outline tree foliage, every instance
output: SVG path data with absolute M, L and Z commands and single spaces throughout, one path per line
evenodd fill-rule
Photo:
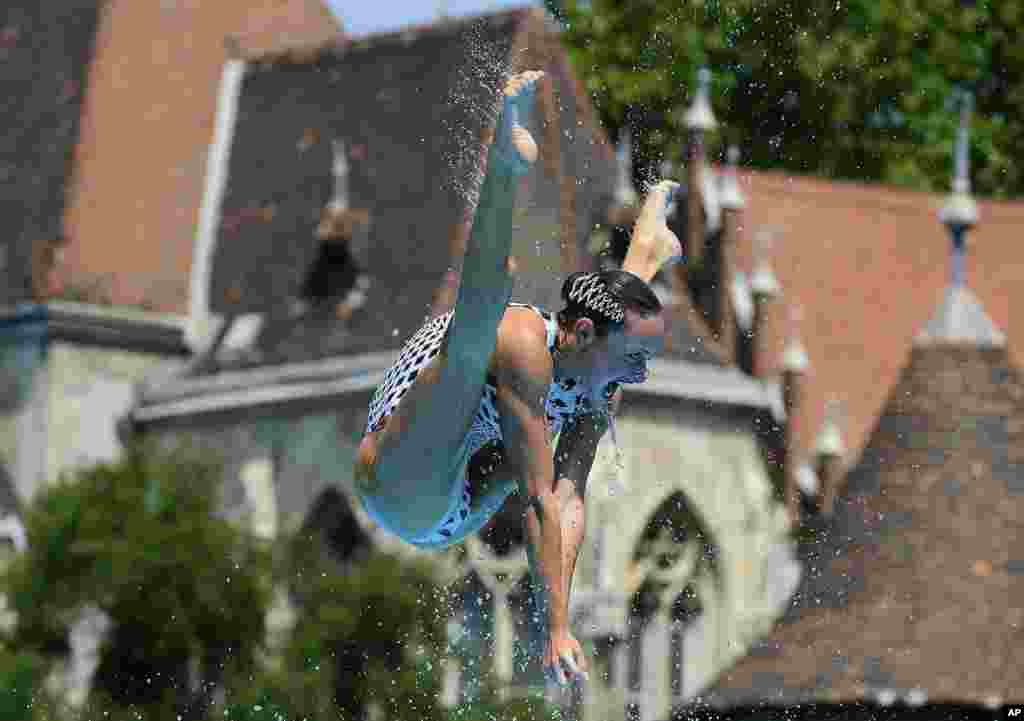
M 229 682 L 228 704 L 224 717 L 226 721 L 255 721 L 298 718 L 348 721 L 364 718 L 373 704 L 393 721 L 441 721 L 442 711 L 438 697 L 441 679 L 439 660 L 443 646 L 448 603 L 428 562 L 419 563 L 377 552 L 359 563 L 338 564 L 325 554 L 318 538 L 300 535 L 291 542 L 289 551 L 281 561 L 278 578 L 287 585 L 297 603 L 297 621 L 278 663 L 253 677 L 239 676 Z
M 60 721 L 71 718 L 103 718 L 109 721 L 213 721 L 361 721 L 377 712 L 394 721 L 445 721 L 455 719 L 555 718 L 542 699 L 520 699 L 501 704 L 493 699 L 447 711 L 440 705 L 441 662 L 447 646 L 446 627 L 452 609 L 448 592 L 437 584 L 434 565 L 376 551 L 340 560 L 315 526 L 277 539 L 274 549 L 222 517 L 220 466 L 181 449 L 167 451 L 140 444 L 127 449 L 121 461 L 89 467 L 41 491 L 25 511 L 28 550 L 14 556 L 0 574 L 0 586 L 15 620 L 0 640 L 0 718 L 16 721 Z M 46 678 L 68 657 L 70 631 L 85 609 L 100 609 L 111 621 L 99 655 L 99 665 L 83 712 L 73 713 L 46 691 Z M 295 624 L 280 647 L 268 647 L 265 626 L 273 589 L 285 589 L 296 609 Z
M 43 659 L 48 670 L 68 652 L 69 631 L 85 608 L 99 609 L 112 623 L 101 651 L 92 701 L 106 699 L 105 708 L 138 711 L 150 720 L 174 719 L 197 700 L 189 665 L 200 660 L 202 681 L 214 682 L 225 667 L 252 668 L 263 640 L 270 581 L 269 553 L 251 536 L 219 517 L 219 468 L 182 452 L 173 453 L 140 447 L 129 448 L 120 462 L 95 466 L 40 492 L 25 515 L 29 549 L 13 559 L 3 574 L 3 586 L 16 621 L 7 644 L 22 658 Z
M 714 0 L 590 0 L 549 0 L 548 6 L 563 22 L 565 41 L 607 127 L 635 126 L 641 172 L 654 173 L 662 156 L 677 158 L 686 133 L 681 118 L 691 98 L 697 68 L 707 65 L 715 74 L 712 101 L 722 128 L 713 140 L 740 143 L 748 165 L 837 178 L 892 183 L 927 190 L 949 189 L 955 131 L 958 119 L 949 102 L 957 87 L 972 90 L 976 96 L 971 148 L 974 186 L 979 194 L 1008 197 L 1024 194 L 1024 170 L 1012 160 L 1024 151 L 1024 47 L 1019 29 L 1024 21 L 1024 0 L 738 0 L 729 4 Z

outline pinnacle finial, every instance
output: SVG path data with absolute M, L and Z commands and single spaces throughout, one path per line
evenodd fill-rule
M 742 210 L 745 206 L 745 199 L 740 189 L 737 174 L 737 168 L 740 156 L 740 151 L 737 145 L 730 145 L 726 154 L 726 164 L 720 180 L 720 196 L 719 203 L 723 210 Z
M 809 360 L 801 338 L 800 327 L 804 317 L 804 311 L 803 306 L 797 303 L 792 305 L 789 309 L 788 318 L 788 336 L 783 358 L 783 368 L 788 371 L 799 373 L 806 371 L 809 365 Z
M 616 180 L 614 192 L 615 203 L 619 207 L 631 207 L 637 205 L 638 197 L 633 183 L 632 140 L 630 128 L 627 124 L 621 131 L 620 138 L 616 151 Z
M 689 131 L 706 132 L 716 128 L 717 124 L 710 101 L 710 94 L 711 72 L 706 68 L 701 68 L 697 74 L 697 87 L 694 99 L 684 118 L 685 125 Z
M 963 283 L 966 236 L 968 230 L 976 224 L 978 217 L 977 206 L 970 192 L 969 159 L 969 126 L 970 116 L 973 106 L 973 94 L 966 90 L 958 90 L 954 98 L 960 109 L 960 120 L 956 143 L 954 159 L 954 175 L 951 193 L 939 214 L 939 219 L 949 230 L 952 242 L 952 284 L 957 287 Z
M 843 401 L 838 397 L 832 394 L 825 402 L 823 423 L 817 439 L 816 448 L 818 455 L 840 457 L 845 453 L 845 445 L 843 441 L 841 429 L 841 416 L 843 408 Z
M 331 202 L 332 209 L 336 211 L 349 210 L 350 202 L 348 188 L 349 167 L 347 146 L 343 140 L 339 138 L 332 141 L 333 160 L 332 165 L 332 172 L 334 180 L 334 191 Z
M 767 228 L 762 228 L 757 231 L 754 241 L 755 256 L 753 274 L 751 280 L 751 289 L 755 297 L 772 298 L 779 294 L 780 287 L 771 267 L 771 252 L 774 242 L 774 230 Z

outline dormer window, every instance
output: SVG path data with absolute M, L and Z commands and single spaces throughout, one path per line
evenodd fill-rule
M 337 316 L 345 320 L 365 302 L 365 293 L 369 286 L 369 280 L 356 261 L 351 248 L 352 239 L 358 228 L 369 224 L 369 214 L 366 210 L 350 208 L 349 199 L 349 163 L 347 150 L 344 141 L 334 140 L 332 144 L 334 155 L 332 170 L 334 178 L 334 191 L 331 199 L 323 210 L 316 234 L 319 244 L 317 254 L 307 273 L 301 292 L 303 300 L 315 306 L 324 306 L 333 302 Z

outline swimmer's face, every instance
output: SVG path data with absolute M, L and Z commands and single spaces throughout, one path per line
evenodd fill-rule
M 594 341 L 594 371 L 593 382 L 602 386 L 611 383 L 643 383 L 648 375 L 647 362 L 662 351 L 665 343 L 666 322 L 662 312 L 644 317 L 632 310 L 627 308 L 624 326 L 610 330 L 608 335 Z

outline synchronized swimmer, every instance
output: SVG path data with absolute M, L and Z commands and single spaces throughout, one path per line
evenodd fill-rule
M 561 684 L 587 676 L 588 662 L 569 628 L 568 601 L 579 548 L 585 534 L 584 493 L 599 441 L 609 426 L 610 405 L 621 384 L 644 382 L 649 359 L 663 349 L 666 324 L 661 303 L 648 284 L 661 267 L 681 259 L 680 242 L 665 224 L 665 210 L 678 184 L 665 180 L 652 187 L 640 212 L 622 270 L 570 274 L 562 288 L 563 309 L 554 314 L 537 307 L 509 302 L 513 284 L 509 258 L 516 187 L 538 157 L 537 145 L 526 128 L 541 72 L 531 71 L 512 76 L 507 82 L 465 253 L 456 303 L 451 311 L 427 321 L 405 344 L 371 401 L 366 432 L 359 447 L 355 470 L 356 490 L 367 513 L 384 528 L 419 548 L 444 548 L 481 529 L 514 491 L 525 499 L 524 520 L 531 570 L 542 591 L 545 675 Z

